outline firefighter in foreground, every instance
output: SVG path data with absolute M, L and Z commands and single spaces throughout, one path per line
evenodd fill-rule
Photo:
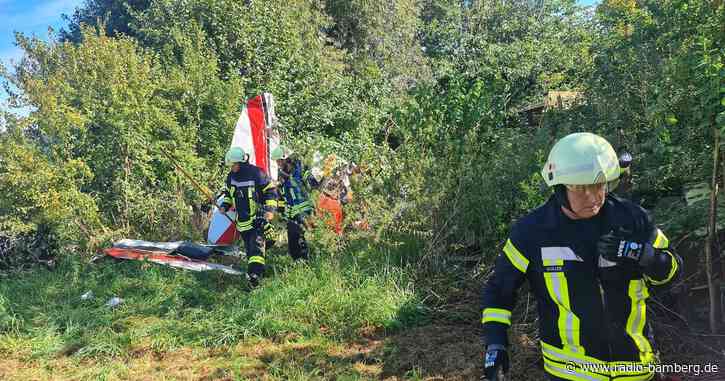
M 248 157 L 240 147 L 233 147 L 226 152 L 225 163 L 232 168 L 227 176 L 223 193 L 224 198 L 220 209 L 223 214 L 231 208 L 235 208 L 237 216 L 236 227 L 244 243 L 248 263 L 247 276 L 251 287 L 257 287 L 263 275 L 265 267 L 265 242 L 263 230 L 273 218 L 277 203 L 277 190 L 266 174 L 260 168 L 248 163 Z
M 315 179 L 305 169 L 301 161 L 295 158 L 293 151 L 283 146 L 279 146 L 271 152 L 272 159 L 276 161 L 279 169 L 278 179 L 280 183 L 280 197 L 278 203 L 278 207 L 283 216 L 287 221 L 288 250 L 291 257 L 296 260 L 308 258 L 309 252 L 306 240 L 304 235 L 306 226 L 310 224 L 310 217 L 313 207 L 308 190 L 319 185 Z
M 484 377 L 494 380 L 500 368 L 507 372 L 509 361 L 507 331 L 511 323 L 511 312 L 515 305 L 517 291 L 526 279 L 538 305 L 540 337 L 544 368 L 551 380 L 651 380 L 656 378 L 650 366 L 656 362 L 647 322 L 647 300 L 653 287 L 666 285 L 675 278 L 681 266 L 681 259 L 668 249 L 668 239 L 654 224 L 645 209 L 608 193 L 616 187 L 621 171 L 615 151 L 604 138 L 590 133 L 577 133 L 566 136 L 555 144 L 542 171 L 545 182 L 554 189 L 554 195 L 544 204 L 515 223 L 501 253 L 496 260 L 493 274 L 484 287 L 482 320 L 486 346 Z

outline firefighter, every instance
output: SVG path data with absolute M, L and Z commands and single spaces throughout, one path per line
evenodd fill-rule
M 320 184 L 321 193 L 317 204 L 318 214 L 321 218 L 325 218 L 327 225 L 333 229 L 337 235 L 342 235 L 343 231 L 343 219 L 344 221 L 343 207 L 351 202 L 353 198 L 353 192 L 351 188 L 350 176 L 359 171 L 355 163 L 350 164 L 344 163 L 340 164 L 338 159 L 334 161 L 337 166 L 336 170 L 329 169 L 330 174 L 323 177 L 323 179 Z
M 299 159 L 295 159 L 293 151 L 283 146 L 279 146 L 271 152 L 271 156 L 277 163 L 279 169 L 280 195 L 278 206 L 287 223 L 288 250 L 291 257 L 296 260 L 308 258 L 309 251 L 304 234 L 306 226 L 310 225 L 309 219 L 313 209 L 308 190 L 319 185 L 304 167 Z
M 241 147 L 233 147 L 225 154 L 225 163 L 232 168 L 225 181 L 225 188 L 222 193 L 224 197 L 220 209 L 223 214 L 231 208 L 235 208 L 237 214 L 236 227 L 244 243 L 248 262 L 247 277 L 252 288 L 257 287 L 263 275 L 265 267 L 265 242 L 263 230 L 265 225 L 272 220 L 276 209 L 277 190 L 266 174 L 259 167 L 249 164 L 248 157 Z
M 482 324 L 486 345 L 484 376 L 494 380 L 500 369 L 507 372 L 509 361 L 507 332 L 519 288 L 526 279 L 538 304 L 540 338 L 544 369 L 551 380 L 652 380 L 655 376 L 649 366 L 656 361 L 647 324 L 647 300 L 653 288 L 670 283 L 679 273 L 681 258 L 668 249 L 668 239 L 655 225 L 645 209 L 610 194 L 617 184 L 621 170 L 614 149 L 604 138 L 590 133 L 576 133 L 564 137 L 555 144 L 542 171 L 546 184 L 554 189 L 554 193 L 548 201 L 515 223 L 482 293 Z

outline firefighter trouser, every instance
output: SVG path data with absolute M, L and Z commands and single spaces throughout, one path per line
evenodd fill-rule
M 308 246 L 304 235 L 305 231 L 303 217 L 299 215 L 287 222 L 287 226 L 288 248 L 290 256 L 295 260 L 300 259 L 308 259 Z
M 551 375 L 552 374 L 547 374 L 548 376 L 548 380 L 551 381 L 568 381 L 568 380 Z M 664 378 L 662 378 L 658 375 L 657 374 L 650 380 L 653 381 L 657 381 L 664 380 Z M 618 379 L 620 378 L 614 378 L 614 380 Z M 621 379 L 627 379 L 625 378 L 627 377 L 623 378 Z
M 240 233 L 241 237 L 244 242 L 248 266 L 247 267 L 247 273 L 255 275 L 262 276 L 265 268 L 265 240 L 262 232 L 260 228 L 255 227 L 255 228 Z

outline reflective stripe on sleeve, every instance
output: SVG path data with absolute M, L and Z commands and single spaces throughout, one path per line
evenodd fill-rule
M 248 261 L 249 264 L 255 263 L 263 265 L 265 265 L 265 258 L 261 256 L 251 256 Z
M 631 309 L 626 324 L 626 332 L 633 340 L 641 353 L 647 353 L 652 351 L 650 344 L 643 334 L 646 318 L 646 300 L 649 296 L 648 288 L 643 280 L 639 279 L 629 281 L 628 293 L 631 304 Z
M 508 239 L 503 249 L 505 254 L 509 260 L 517 269 L 523 273 L 526 273 L 529 264 L 529 260 L 514 246 L 510 239 Z
M 643 277 L 653 285 L 657 286 L 662 285 L 667 283 L 673 279 L 678 269 L 679 265 L 673 254 L 670 252 L 665 250 L 664 252 L 670 256 L 671 264 L 671 268 L 667 276 L 665 279 L 657 280 L 645 274 Z
M 668 247 L 669 245 L 669 241 L 668 239 L 660 229 L 657 229 L 657 235 L 653 244 L 653 247 L 659 249 L 663 249 Z
M 482 313 L 482 323 L 493 322 L 497 322 L 509 325 L 511 325 L 511 311 L 503 309 L 495 308 L 485 308 Z

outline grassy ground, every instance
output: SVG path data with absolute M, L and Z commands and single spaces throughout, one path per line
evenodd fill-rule
M 260 288 L 250 291 L 243 278 L 215 272 L 193 273 L 140 262 L 116 262 L 108 259 L 94 265 L 68 260 L 52 271 L 45 269 L 9 276 L 0 283 L 0 379 L 90 379 L 347 379 L 351 380 L 377 378 L 384 371 L 379 358 L 386 350 L 382 340 L 375 339 L 426 321 L 423 305 L 406 272 L 404 264 L 390 252 L 376 252 L 361 244 L 338 254 L 323 253 L 308 263 L 293 263 L 281 252 L 270 256 L 268 276 Z M 116 295 L 125 301 L 116 308 L 106 307 L 105 302 Z M 95 295 L 91 300 L 81 300 L 80 296 L 89 290 Z
M 350 242 L 345 249 L 319 253 L 309 263 L 292 263 L 281 249 L 268 257 L 268 275 L 260 288 L 250 291 L 243 278 L 215 272 L 193 273 L 140 262 L 106 260 L 93 264 L 68 259 L 53 270 L 42 268 L 0 279 L 0 380 L 446 380 L 479 380 L 482 348 L 479 338 L 478 282 L 439 270 L 449 268 L 462 275 L 473 268 L 452 255 L 443 266 L 423 274 L 413 271 L 421 257 L 417 241 L 388 237 L 384 243 L 368 237 Z M 537 337 L 533 302 L 523 294 L 511 334 L 513 366 L 511 380 L 544 380 Z M 722 362 L 722 342 L 699 337 L 688 342 L 679 336 L 677 343 L 664 343 L 664 362 Z M 116 295 L 125 301 L 117 308 L 106 307 L 105 302 Z M 82 301 L 80 295 L 92 290 L 94 298 Z M 702 376 L 682 379 L 711 380 Z M 677 336 L 672 332 L 664 333 L 664 338 Z

